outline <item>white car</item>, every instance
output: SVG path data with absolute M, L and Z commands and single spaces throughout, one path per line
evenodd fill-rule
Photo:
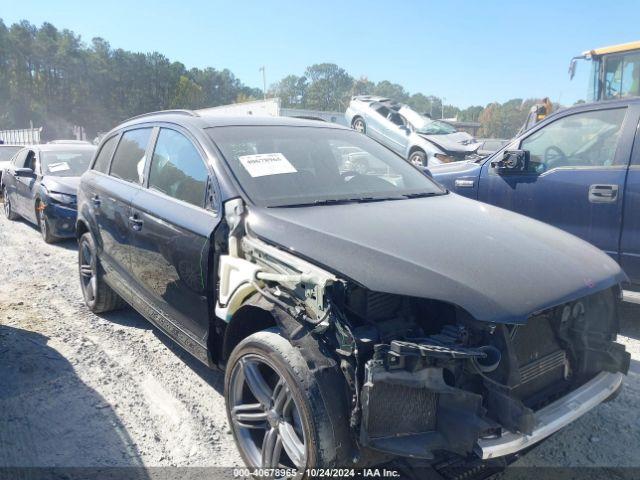
M 9 165 L 12 158 L 17 152 L 23 148 L 23 146 L 19 145 L 0 144 L 0 186 L 2 181 L 2 175 L 4 171 Z
M 394 102 L 387 98 L 366 95 L 353 97 L 345 114 L 345 118 L 351 127 L 369 136 L 402 156 L 412 163 L 419 166 L 427 166 L 475 158 L 480 144 L 472 136 L 465 132 L 459 132 L 452 126 L 445 122 L 431 119 L 415 111 L 406 105 Z

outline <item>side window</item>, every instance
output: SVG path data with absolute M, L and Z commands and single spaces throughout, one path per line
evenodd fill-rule
M 36 155 L 34 151 L 33 150 L 29 150 L 27 154 L 26 161 L 25 159 L 24 166 L 25 168 L 29 168 L 33 170 L 35 172 L 37 171 L 36 166 Z
M 562 118 L 544 127 L 523 140 L 521 144 L 521 149 L 530 151 L 529 171 L 536 173 L 542 173 L 557 167 L 598 166 L 609 166 L 614 165 L 616 152 L 626 111 L 626 107 L 617 109 L 591 111 L 572 115 Z
M 133 183 L 142 184 L 144 175 L 145 160 L 145 152 L 152 130 L 151 128 L 140 128 L 142 129 L 129 130 L 123 134 L 116 150 L 111 166 L 110 175 Z
M 103 143 L 102 147 L 99 152 L 93 166 L 93 170 L 95 170 L 104 173 L 108 173 L 109 163 L 111 159 L 113 152 L 115 148 L 118 135 L 114 135 L 105 142 Z
M 14 158 L 12 163 L 14 168 L 23 168 L 29 151 L 29 150 L 24 149 L 26 150 L 22 150 L 16 154 Z
M 375 110 L 376 112 L 382 116 L 382 117 L 387 118 L 391 112 L 390 109 L 383 105 L 381 105 L 375 108 Z
M 200 207 L 204 205 L 205 194 L 208 175 L 208 171 L 199 153 L 190 140 L 183 135 L 176 131 L 162 128 L 159 133 L 152 159 L 149 175 L 149 187 L 172 197 Z

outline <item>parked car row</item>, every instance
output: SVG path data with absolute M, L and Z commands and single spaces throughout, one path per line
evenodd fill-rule
M 225 370 L 224 393 L 229 423 L 242 458 L 249 467 L 292 468 L 367 466 L 401 457 L 428 462 L 438 471 L 477 472 L 487 460 L 503 465 L 619 391 L 631 357 L 616 340 L 621 285 L 627 278 L 616 262 L 587 242 L 544 223 L 452 193 L 407 160 L 410 151 L 393 150 L 367 136 L 336 124 L 291 118 L 215 117 L 188 111 L 166 111 L 135 117 L 106 134 L 80 182 L 77 199 L 78 270 L 85 304 L 96 314 L 130 305 L 206 365 Z

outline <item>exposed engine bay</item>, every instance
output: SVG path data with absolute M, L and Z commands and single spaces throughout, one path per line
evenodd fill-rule
M 229 320 L 246 299 L 256 293 L 309 329 L 312 335 L 326 346 L 340 366 L 351 395 L 350 428 L 359 446 L 388 454 L 429 460 L 436 459 L 444 452 L 465 456 L 472 455 L 480 439 L 496 439 L 507 433 L 532 434 L 537 425 L 536 412 L 589 381 L 601 372 L 627 373 L 630 357 L 622 345 L 615 342 L 618 329 L 617 314 L 620 291 L 618 287 L 605 289 L 574 301 L 531 314 L 525 324 L 504 324 L 478 321 L 460 307 L 441 301 L 371 291 L 254 237 L 244 223 L 244 207 L 239 200 L 228 209 L 226 218 L 229 228 L 229 254 L 221 257 L 217 317 Z

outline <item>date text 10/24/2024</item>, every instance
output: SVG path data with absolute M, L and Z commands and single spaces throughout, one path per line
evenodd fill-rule
M 296 478 L 300 477 L 311 478 L 387 478 L 399 478 L 400 474 L 397 470 L 382 468 L 365 468 L 361 469 L 349 468 L 309 468 L 301 472 L 294 468 L 260 468 L 256 469 L 242 468 L 236 468 L 233 472 L 234 478 Z

